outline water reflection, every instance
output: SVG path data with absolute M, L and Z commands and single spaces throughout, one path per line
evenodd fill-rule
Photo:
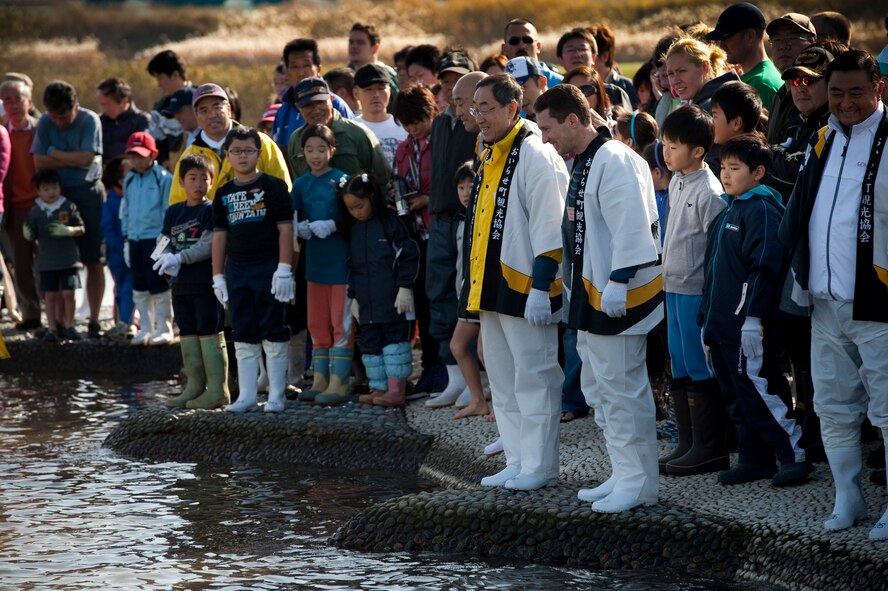
M 99 446 L 116 422 L 148 405 L 160 404 L 156 395 L 168 387 L 161 382 L 123 386 L 109 382 L 0 376 L 0 587 L 18 589 L 368 589 L 610 589 L 639 590 L 714 589 L 711 583 L 674 583 L 654 574 L 624 573 L 600 574 L 577 570 L 484 561 L 458 556 L 354 553 L 327 546 L 327 539 L 353 512 L 370 503 L 431 487 L 428 483 L 384 473 L 343 472 L 300 467 L 267 467 L 247 465 L 212 467 L 183 463 L 147 463 L 120 458 Z

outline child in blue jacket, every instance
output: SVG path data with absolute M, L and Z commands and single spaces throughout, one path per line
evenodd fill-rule
M 146 132 L 136 132 L 131 135 L 127 143 L 126 154 L 133 168 L 123 182 L 123 206 L 120 214 L 122 231 L 124 239 L 124 258 L 131 271 L 134 303 L 140 315 L 140 329 L 132 341 L 132 345 L 161 345 L 170 343 L 174 337 L 172 321 L 172 305 L 169 285 L 166 279 L 153 272 L 154 261 L 151 257 L 162 228 L 164 217 L 168 204 L 172 175 L 155 161 L 158 153 L 154 138 Z
M 729 205 L 710 224 L 704 266 L 704 292 L 697 323 L 703 327 L 703 343 L 709 347 L 711 362 L 737 433 L 739 458 L 737 465 L 718 474 L 719 483 L 731 485 L 769 478 L 777 488 L 807 481 L 808 472 L 804 452 L 799 445 L 801 430 L 787 406 L 773 388 L 773 381 L 780 372 L 777 353 L 776 317 L 782 284 L 781 269 L 787 253 L 776 235 L 783 213 L 779 192 L 760 184 L 770 161 L 768 146 L 759 135 L 742 135 L 727 141 L 721 148 L 721 179 L 725 189 L 723 197 Z M 775 456 L 781 466 L 775 466 Z

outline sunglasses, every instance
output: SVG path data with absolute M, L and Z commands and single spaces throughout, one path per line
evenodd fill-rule
M 812 77 L 806 76 L 793 79 L 791 82 L 792 86 L 797 87 L 807 87 L 822 79 L 818 77 Z
M 582 92 L 584 96 L 588 97 L 598 94 L 598 88 L 593 85 L 582 85 L 577 88 Z
M 526 45 L 530 45 L 534 43 L 534 39 L 530 36 L 526 36 L 520 37 L 516 36 L 508 39 L 507 42 L 509 45 L 516 46 L 523 42 Z

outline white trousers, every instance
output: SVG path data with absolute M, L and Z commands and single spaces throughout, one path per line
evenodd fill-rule
M 608 451 L 616 480 L 614 491 L 651 503 L 656 502 L 659 488 L 658 475 L 655 406 L 646 366 L 646 335 L 614 336 L 597 335 L 578 330 L 577 350 L 582 361 L 581 381 L 587 401 L 594 410 L 596 423 L 603 428 Z
M 859 445 L 860 427 L 864 417 L 868 415 L 873 425 L 881 429 L 888 429 L 888 324 L 868 321 L 857 321 L 852 319 L 853 303 L 819 299 L 815 298 L 812 319 L 811 373 L 814 385 L 814 408 L 820 418 L 823 443 L 826 448 L 854 447 Z
M 490 384 L 496 420 L 508 466 L 520 469 L 522 474 L 548 479 L 557 477 L 559 471 L 558 448 L 561 389 L 564 375 L 558 363 L 557 325 L 533 327 L 525 319 L 489 312 L 481 312 L 480 319 L 485 364 Z

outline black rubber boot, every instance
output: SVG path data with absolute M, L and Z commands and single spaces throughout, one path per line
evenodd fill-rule
M 717 479 L 721 484 L 730 485 L 742 484 L 759 480 L 772 478 L 776 474 L 777 470 L 776 465 L 759 465 L 738 463 L 736 467 L 719 472 Z
M 686 454 L 667 463 L 664 469 L 667 474 L 678 475 L 702 474 L 727 469 L 729 465 L 729 456 L 724 447 L 723 418 L 725 412 L 716 379 L 700 381 L 692 381 L 687 384 L 686 390 L 692 430 L 692 446 Z
M 806 452 L 806 460 L 810 462 L 819 463 L 827 461 L 821 436 L 820 421 L 814 410 L 813 403 L 813 384 L 810 373 L 806 371 L 795 371 L 794 376 L 796 399 L 796 416 L 801 415 L 801 420 L 797 419 L 797 423 L 801 425 L 802 433 L 799 444 Z
M 784 487 L 803 483 L 808 480 L 809 466 L 808 462 L 802 461 L 803 462 L 782 463 L 778 471 L 772 478 L 772 485 L 776 487 Z
M 677 379 L 669 381 L 668 392 L 674 410 L 678 434 L 678 445 L 674 451 L 658 460 L 660 473 L 665 473 L 665 465 L 672 460 L 680 458 L 690 450 L 692 445 L 692 434 L 691 419 L 686 388 L 687 380 L 683 379 Z

